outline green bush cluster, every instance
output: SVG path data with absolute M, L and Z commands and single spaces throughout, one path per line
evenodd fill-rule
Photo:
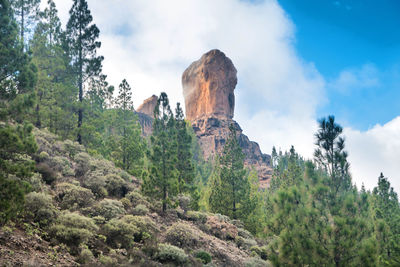
M 52 222 L 55 218 L 58 210 L 54 207 L 51 196 L 46 194 L 42 192 L 38 193 L 36 192 L 32 192 L 26 195 L 25 208 L 25 217 L 28 219 L 38 223 L 42 225 L 46 225 Z
M 93 212 L 91 212 L 93 216 L 100 216 L 104 218 L 108 221 L 114 218 L 117 218 L 125 214 L 125 210 L 123 205 L 120 201 L 111 199 L 104 199 L 100 201 L 100 202 L 93 206 L 92 211 Z
M 196 258 L 200 259 L 203 264 L 207 264 L 211 262 L 212 261 L 212 257 L 211 256 L 208 252 L 201 250 L 200 250 L 196 252 L 195 255 Z
M 50 235 L 56 239 L 60 242 L 65 244 L 69 246 L 76 252 L 78 247 L 82 244 L 86 244 L 97 232 L 99 230 L 92 219 L 86 217 L 76 212 L 64 211 L 57 219 L 54 224 L 50 226 L 49 231 Z
M 131 189 L 126 181 L 119 176 L 115 174 L 110 174 L 105 177 L 105 186 L 110 196 L 119 197 L 124 197 Z
M 146 199 L 140 192 L 136 191 L 131 191 L 124 197 L 130 201 L 131 205 L 135 206 L 141 204 L 145 205 L 147 207 L 151 206 L 150 205 L 148 201 Z
M 198 238 L 193 232 L 193 231 L 190 226 L 187 225 L 179 222 L 174 224 L 167 230 L 165 238 L 166 241 L 171 244 L 180 247 L 193 247 L 199 243 L 199 239 Z
M 156 230 L 155 224 L 148 217 L 139 216 L 125 215 L 124 217 L 117 219 L 112 219 L 103 227 L 104 234 L 107 238 L 107 243 L 114 247 L 122 247 L 128 249 L 132 247 L 135 242 L 143 242 L 148 239 L 152 238 Z
M 188 262 L 189 258 L 186 254 L 182 249 L 172 245 L 168 244 L 160 244 L 159 247 L 159 251 L 155 254 L 155 259 L 162 263 L 179 265 L 183 265 Z
M 149 209 L 144 205 L 142 204 L 138 204 L 132 211 L 133 215 L 142 215 L 142 216 L 147 214 L 149 213 Z
M 69 183 L 60 183 L 62 184 L 57 184 L 56 189 L 60 203 L 60 207 L 63 209 L 77 210 L 91 205 L 94 201 L 94 196 L 92 192 L 88 189 Z
M 273 265 L 268 262 L 263 260 L 258 257 L 252 257 L 245 262 L 245 266 L 248 267 L 273 267 L 271 266 Z
M 257 245 L 257 243 L 254 239 L 250 238 L 244 238 L 240 236 L 236 236 L 235 241 L 235 242 L 239 248 L 242 248 L 247 250 L 251 248 L 252 247 Z
M 90 189 L 94 195 L 98 198 L 103 198 L 109 195 L 108 194 L 106 187 L 106 181 L 104 175 L 101 171 L 93 171 L 86 175 L 84 180 L 83 181 L 83 186 L 86 188 Z
M 256 253 L 261 259 L 266 260 L 267 260 L 268 256 L 268 250 L 266 246 L 258 247 L 260 246 L 254 246 L 250 248 L 250 251 Z
M 186 218 L 191 221 L 197 222 L 198 223 L 203 224 L 207 222 L 207 213 L 198 211 L 188 211 L 186 214 Z

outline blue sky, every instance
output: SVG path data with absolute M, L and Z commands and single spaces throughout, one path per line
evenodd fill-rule
M 372 0 L 339 0 L 335 1 L 323 0 L 279 0 L 280 4 L 295 25 L 296 31 L 295 46 L 299 54 L 304 60 L 314 62 L 316 67 L 328 82 L 334 82 L 340 75 L 342 71 L 347 70 L 354 73 L 361 69 L 366 65 L 372 69 L 365 78 L 370 78 L 372 74 L 377 82 L 367 85 L 360 82 L 353 82 L 345 89 L 327 85 L 327 94 L 328 102 L 317 110 L 317 115 L 335 114 L 340 120 L 361 130 L 365 130 L 378 123 L 383 124 L 400 114 L 400 1 L 394 0 L 384 0 L 380 1 Z

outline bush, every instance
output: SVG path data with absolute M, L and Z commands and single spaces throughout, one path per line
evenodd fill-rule
M 106 185 L 106 181 L 104 176 L 102 172 L 98 171 L 93 171 L 95 172 L 90 172 L 87 176 L 83 181 L 83 186 L 91 190 L 96 197 L 98 198 L 102 198 L 107 197 L 108 193 L 105 187 Z
M 56 190 L 58 194 L 58 197 L 61 201 L 60 205 L 62 209 L 66 209 L 75 210 L 83 208 L 88 206 L 92 204 L 94 200 L 94 196 L 92 192 L 88 189 L 73 184 L 67 183 L 62 183 L 57 185 Z
M 251 251 L 257 254 L 261 259 L 266 260 L 267 260 L 268 254 L 268 252 L 267 247 L 263 246 L 264 247 L 254 246 L 250 248 L 250 252 Z
M 48 164 L 44 163 L 39 163 L 36 167 L 37 171 L 42 175 L 42 178 L 45 183 L 49 185 L 53 183 L 57 178 L 57 174 Z
M 253 257 L 246 261 L 245 266 L 248 267 L 268 267 L 273 266 L 267 262 L 263 260 L 258 257 Z
M 147 215 L 145 214 L 149 213 L 149 209 L 144 205 L 142 204 L 137 205 L 132 211 L 133 215 Z
M 208 229 L 208 232 L 220 239 L 233 240 L 237 237 L 238 233 L 238 231 L 237 227 L 230 223 L 229 217 L 222 215 L 216 214 L 213 216 L 209 216 L 207 217 L 207 221 L 205 225 Z
M 186 215 L 186 218 L 191 221 L 197 222 L 201 224 L 203 224 L 207 222 L 207 213 L 196 211 L 188 211 Z
M 107 243 L 114 247 L 122 247 L 128 249 L 132 247 L 134 242 L 143 242 L 148 239 L 152 238 L 156 230 L 156 227 L 153 221 L 147 217 L 127 215 L 119 219 L 113 219 L 108 222 L 104 227 L 104 233 L 107 238 Z
M 175 246 L 168 244 L 160 244 L 159 246 L 159 250 L 155 257 L 155 259 L 162 263 L 170 263 L 178 265 L 183 265 L 188 262 L 188 257 L 183 250 Z
M 195 252 L 195 257 L 201 260 L 203 264 L 207 264 L 211 262 L 212 261 L 212 257 L 211 256 L 208 252 L 202 250 Z
M 173 225 L 167 230 L 166 235 L 166 241 L 171 244 L 180 247 L 192 247 L 196 245 L 199 241 L 198 237 L 194 234 L 191 228 L 187 225 L 183 223 L 178 222 Z
M 107 221 L 111 219 L 119 217 L 125 214 L 125 210 L 123 205 L 120 201 L 109 199 L 103 199 L 103 200 L 96 204 L 93 208 L 92 216 L 99 216 L 104 217 Z
M 190 208 L 191 200 L 191 197 L 186 195 L 180 194 L 177 198 L 179 206 L 181 207 L 185 214 Z
M 90 155 L 84 152 L 79 152 L 75 157 L 75 161 L 77 164 L 75 173 L 76 177 L 81 177 L 85 175 L 90 169 Z
M 125 196 L 131 203 L 134 206 L 141 204 L 146 205 L 144 206 L 149 207 L 150 204 L 149 203 L 144 196 L 137 191 L 131 191 Z
M 74 142 L 70 140 L 65 140 L 63 143 L 63 150 L 67 153 L 70 158 L 74 158 L 76 154 L 80 153 L 85 151 L 85 150 L 84 146 L 80 145 L 78 142 Z
M 110 196 L 120 197 L 124 197 L 130 190 L 129 186 L 128 185 L 120 176 L 114 174 L 110 174 L 105 177 L 106 188 Z
M 25 213 L 27 218 L 32 220 L 42 225 L 46 225 L 52 222 L 53 219 L 55 219 L 57 213 L 57 209 L 53 205 L 51 196 L 43 193 L 32 192 L 26 195 L 25 207 Z
M 96 233 L 98 231 L 98 227 L 94 223 L 92 219 L 83 216 L 78 213 L 73 213 L 66 211 L 59 216 L 54 224 L 50 227 L 49 231 L 50 235 L 57 239 L 58 241 L 67 245 L 71 247 L 76 254 L 78 248 L 82 244 L 86 244 Z
M 239 248 L 247 249 L 251 249 L 250 248 L 257 245 L 257 242 L 253 239 L 247 239 L 240 236 L 238 236 L 235 238 L 235 242 Z
M 86 246 L 82 248 L 79 256 L 77 260 L 79 263 L 83 264 L 87 264 L 93 261 L 94 257 L 92 252 Z
M 74 176 L 74 172 L 72 168 L 70 160 L 68 158 L 61 156 L 53 156 L 55 157 L 51 157 L 45 162 L 47 163 L 49 167 L 58 172 L 62 173 L 63 176 Z

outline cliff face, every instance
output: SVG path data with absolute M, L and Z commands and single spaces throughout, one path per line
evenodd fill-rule
M 142 128 L 142 133 L 145 137 L 151 135 L 152 129 L 152 125 L 154 114 L 154 110 L 157 104 L 158 97 L 154 95 L 151 96 L 151 97 L 147 99 L 140 105 L 136 111 L 138 118 L 140 124 Z
M 200 60 L 194 62 L 184 71 L 182 78 L 183 92 L 185 100 L 186 118 L 191 121 L 198 119 L 200 117 L 214 117 L 232 119 L 233 117 L 235 101 L 234 90 L 237 83 L 236 70 L 231 60 L 225 56 L 225 54 L 218 50 L 213 50 L 203 55 Z
M 256 168 L 260 181 L 260 185 L 263 189 L 268 186 L 272 171 L 270 160 L 270 156 L 262 153 L 257 143 L 250 141 L 248 137 L 244 135 L 238 123 L 232 119 L 234 114 L 234 90 L 237 83 L 236 70 L 231 60 L 225 56 L 225 54 L 218 50 L 213 50 L 203 55 L 199 60 L 192 63 L 184 72 L 182 78 L 183 92 L 185 100 L 186 114 L 186 118 L 190 121 L 197 136 L 205 159 L 211 158 L 217 153 L 221 153 L 229 134 L 229 125 L 233 124 L 237 130 L 239 143 L 242 148 L 245 155 L 245 166 Z

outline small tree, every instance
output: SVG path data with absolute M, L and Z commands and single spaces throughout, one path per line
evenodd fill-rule
M 154 113 L 153 132 L 150 139 L 151 145 L 148 155 L 150 162 L 150 166 L 149 175 L 143 179 L 145 179 L 143 189 L 146 194 L 160 198 L 162 201 L 162 209 L 165 213 L 169 200 L 169 197 L 177 194 L 178 184 L 178 172 L 176 168 L 177 158 L 177 153 L 176 149 L 177 145 L 175 135 L 175 121 L 170 107 L 168 98 L 166 93 L 160 93 Z
M 244 155 L 237 139 L 236 130 L 233 125 L 229 125 L 230 133 L 220 158 L 216 162 L 215 170 L 210 181 L 210 193 L 209 204 L 211 211 L 221 213 L 230 216 L 235 219 L 239 217 L 241 213 L 246 213 L 246 211 L 242 210 L 243 204 L 248 198 L 250 189 L 250 185 L 246 176 L 246 171 L 244 168 Z

